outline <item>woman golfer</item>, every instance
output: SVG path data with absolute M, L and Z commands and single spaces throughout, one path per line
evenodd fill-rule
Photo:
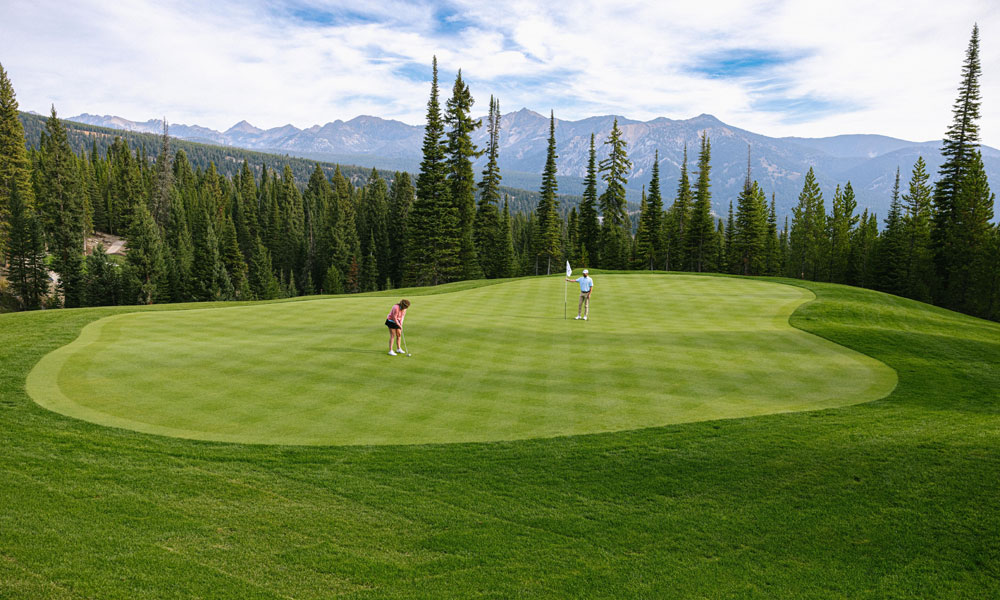
M 389 328 L 390 336 L 390 344 L 388 354 L 392 356 L 399 354 L 403 354 L 403 349 L 401 343 L 401 328 L 405 317 L 406 311 L 410 305 L 409 300 L 403 299 L 400 302 L 394 305 L 387 316 L 385 324 Z M 396 349 L 394 352 L 394 345 Z

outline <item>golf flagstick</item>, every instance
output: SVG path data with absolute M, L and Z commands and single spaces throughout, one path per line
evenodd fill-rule
M 567 306 L 568 282 L 564 282 L 564 320 L 568 319 L 567 318 Z M 567 278 L 572 276 L 572 269 L 568 260 L 567 259 L 566 266 L 566 274 Z

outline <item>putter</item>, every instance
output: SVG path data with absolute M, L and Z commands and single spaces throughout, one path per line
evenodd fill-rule
M 409 353 L 408 348 L 405 341 L 405 337 L 401 329 L 400 331 L 400 340 L 402 343 L 405 354 L 405 356 L 410 357 L 413 355 Z

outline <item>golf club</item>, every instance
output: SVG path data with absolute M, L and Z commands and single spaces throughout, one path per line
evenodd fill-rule
M 405 342 L 405 337 L 401 329 L 400 331 L 400 340 L 402 343 L 405 354 L 405 356 L 409 357 L 413 355 L 409 353 L 408 348 Z

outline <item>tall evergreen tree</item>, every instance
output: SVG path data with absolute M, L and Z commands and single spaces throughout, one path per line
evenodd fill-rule
M 407 224 L 409 220 L 409 215 L 414 199 L 414 191 L 409 172 L 396 172 L 390 190 L 389 218 L 387 227 L 389 239 L 390 257 L 390 279 L 394 288 L 402 285 L 404 278 L 403 266 L 408 262 L 405 255 L 406 241 L 408 235 Z
M 175 200 L 170 203 L 171 215 L 165 235 L 165 250 L 164 255 L 168 290 L 167 295 L 171 302 L 182 302 L 194 300 L 192 276 L 192 272 L 194 257 L 194 247 L 185 207 L 179 196 L 175 196 Z
M 806 175 L 798 201 L 792 212 L 792 224 L 789 233 L 789 253 L 786 270 L 789 276 L 809 280 L 819 280 L 824 271 L 827 242 L 825 209 L 823 203 L 822 193 L 817 182 L 812 167 Z
M 608 157 L 599 163 L 599 171 L 606 184 L 606 188 L 599 201 L 603 220 L 601 224 L 600 249 L 600 266 L 604 268 L 623 269 L 628 267 L 631 244 L 631 223 L 627 210 L 625 187 L 628 181 L 627 176 L 631 172 L 632 164 L 627 155 L 627 144 L 615 118 L 611 133 L 604 144 L 610 146 Z
M 501 214 L 501 229 L 504 233 L 504 242 L 500 260 L 501 270 L 499 277 L 510 277 L 516 275 L 516 258 L 513 237 L 513 231 L 510 212 L 507 200 L 505 197 L 503 211 Z
M 65 307 L 78 307 L 82 302 L 83 253 L 84 249 L 83 194 L 80 188 L 78 165 L 69 144 L 65 129 L 59 120 L 53 107 L 45 128 L 41 151 L 39 202 L 49 248 L 53 258 L 52 267 L 60 276 L 60 287 Z
M 747 174 L 743 190 L 738 198 L 735 224 L 735 230 L 732 234 L 735 272 L 744 275 L 760 275 L 765 273 L 768 261 L 767 257 L 769 225 L 766 198 L 757 181 L 752 181 L 750 160 L 748 151 L 748 159 Z
M 461 69 L 456 76 L 452 97 L 447 101 L 444 122 L 448 129 L 446 136 L 447 146 L 448 179 L 450 184 L 450 194 L 458 215 L 460 247 L 459 249 L 460 275 L 462 279 L 477 279 L 482 276 L 475 245 L 475 193 L 476 185 L 472 162 L 482 154 L 472 142 L 471 135 L 481 124 L 481 120 L 474 120 L 471 116 L 471 110 L 474 102 L 469 89 L 462 79 Z
M 941 153 L 944 158 L 934 190 L 934 206 L 931 231 L 938 285 L 935 295 L 936 302 L 950 308 L 960 308 L 966 284 L 962 281 L 956 286 L 952 281 L 953 274 L 962 273 L 970 260 L 970 249 L 961 245 L 962 227 L 959 223 L 960 209 L 957 205 L 963 182 L 967 180 L 967 173 L 979 144 L 980 92 L 979 79 L 981 72 L 979 53 L 979 31 L 977 23 L 973 29 L 962 71 L 962 79 L 953 109 L 953 120 L 944 137 Z
M 903 284 L 905 253 L 904 218 L 900 195 L 900 174 L 897 168 L 890 206 L 884 230 L 879 238 L 876 257 L 877 288 L 892 294 L 901 294 L 903 290 Z
M 1 63 L 0 65 L 0 266 L 3 266 L 9 232 L 8 228 L 10 215 L 10 199 L 12 187 L 16 185 L 19 189 L 23 206 L 30 210 L 34 207 L 33 190 L 31 184 L 31 166 L 25 146 L 24 129 L 18 115 L 18 105 L 13 87 Z
M 699 155 L 699 171 L 694 191 L 694 199 L 690 214 L 688 225 L 685 232 L 685 253 L 688 263 L 688 270 L 699 272 L 710 271 L 716 253 L 715 248 L 715 239 L 716 231 L 714 219 L 711 214 L 710 172 L 711 146 L 707 133 L 703 133 L 701 137 L 701 147 Z
M 500 118 L 499 102 L 491 96 L 487 128 L 488 141 L 486 151 L 487 161 L 482 172 L 482 178 L 479 183 L 480 194 L 476 217 L 475 239 L 479 261 L 485 277 L 490 278 L 500 277 L 507 273 L 508 267 L 503 261 L 503 247 L 505 243 L 505 233 L 501 228 L 501 219 L 499 207 L 501 174 L 498 162 L 499 148 Z
M 373 281 L 376 289 L 380 289 L 390 277 L 390 258 L 387 222 L 389 212 L 388 187 L 377 171 L 373 168 L 366 186 L 362 204 L 359 211 L 359 232 L 359 237 L 365 242 L 361 245 L 363 282 Z M 373 267 L 375 272 L 368 272 Z
M 928 176 L 925 163 L 922 157 L 918 157 L 913 169 L 907 193 L 902 196 L 905 209 L 903 231 L 905 250 L 905 257 L 903 271 L 903 295 L 926 302 L 930 302 L 935 274 L 931 244 L 931 189 L 928 183 Z
M 581 262 L 585 266 L 594 266 L 599 264 L 600 226 L 597 209 L 598 196 L 597 191 L 597 166 L 594 135 L 591 133 L 587 168 L 584 183 L 585 187 L 579 213 L 579 230 Z
M 658 149 L 654 154 L 649 193 L 644 210 L 640 214 L 640 222 L 636 237 L 637 259 L 641 259 L 641 268 L 653 270 L 658 267 L 663 256 L 661 245 L 662 237 L 662 228 L 663 206 L 659 177 Z
M 238 207 L 234 211 L 234 224 L 236 228 L 241 251 L 244 257 L 249 257 L 253 251 L 259 232 L 259 226 L 258 191 L 256 181 L 247 161 L 243 161 L 236 183 L 238 198 Z
M 944 293 L 952 308 L 977 316 L 986 317 L 991 291 L 992 274 L 989 269 L 995 262 L 993 256 L 993 227 L 991 223 L 994 213 L 995 196 L 990 190 L 980 151 L 976 150 L 966 166 L 964 178 L 960 181 L 954 203 L 954 230 L 953 240 L 956 248 L 961 248 L 964 261 L 953 264 Z
M 850 241 L 853 230 L 857 225 L 859 218 L 854 212 L 857 205 L 855 195 L 849 180 L 841 193 L 839 185 L 834 195 L 831 219 L 829 224 L 830 234 L 830 246 L 829 267 L 830 281 L 837 283 L 847 283 L 847 275 L 850 253 Z M 898 171 L 897 173 L 897 196 L 898 194 Z
M 173 181 L 173 171 L 171 163 L 168 122 L 164 116 L 163 123 L 163 132 L 161 138 L 161 148 L 156 160 L 156 180 L 150 204 L 150 209 L 155 222 L 163 232 L 169 223 L 171 192 Z
M 13 294 L 18 300 L 22 309 L 29 310 L 40 308 L 44 297 L 48 294 L 48 273 L 44 263 L 45 259 L 44 240 L 40 222 L 31 209 L 23 202 L 18 178 L 11 178 L 8 194 L 9 202 L 9 236 L 7 276 L 10 282 Z
M 687 229 L 692 201 L 692 194 L 687 167 L 687 147 L 685 143 L 678 186 L 674 201 L 667 213 L 664 223 L 664 239 L 663 246 L 665 250 L 664 270 L 683 270 L 687 268 L 685 247 Z
M 120 304 L 122 299 L 120 296 L 122 283 L 118 274 L 119 269 L 109 258 L 102 244 L 98 244 L 85 260 L 86 264 L 84 282 L 83 305 L 88 306 L 111 306 Z
M 224 293 L 228 277 L 224 278 L 225 269 L 220 259 L 218 238 L 215 232 L 213 215 L 209 207 L 200 207 L 195 209 L 195 217 L 193 231 L 192 292 L 196 300 L 203 301 L 219 300 L 225 297 Z
M 774 192 L 772 197 L 769 208 L 767 220 L 767 227 L 764 246 L 764 266 L 763 275 L 772 276 L 778 275 L 783 271 L 781 263 L 781 244 L 777 227 L 776 205 Z
M 561 219 L 558 212 L 557 183 L 556 149 L 554 111 L 550 114 L 550 123 L 546 162 L 542 176 L 542 181 L 539 201 L 536 212 L 537 220 L 534 243 L 535 265 L 535 274 L 542 272 L 551 275 L 553 262 L 558 259 L 559 254 L 561 231 Z
M 128 251 L 125 262 L 136 285 L 136 296 L 133 301 L 143 304 L 151 304 L 161 296 L 161 287 L 165 273 L 162 243 L 158 228 L 144 203 L 138 203 L 134 209 L 132 223 L 128 237 Z
M 439 100 L 437 68 L 437 60 L 434 56 L 431 92 L 427 107 L 427 115 L 422 152 L 423 156 L 416 184 L 416 198 L 409 216 L 407 242 L 407 266 L 405 272 L 405 283 L 413 285 L 436 285 L 457 279 L 461 274 L 460 250 L 461 246 L 461 232 L 458 212 L 451 198 L 451 191 L 447 178 L 448 170 L 446 148 L 442 141 L 444 131 Z
M 733 204 L 730 199 L 728 208 L 727 219 L 725 223 L 724 229 L 721 229 L 723 235 L 721 239 L 721 250 L 717 263 L 719 272 L 736 274 L 739 268 L 739 263 L 736 256 L 734 238 L 735 228 Z
M 332 238 L 331 242 L 333 263 L 344 278 L 344 291 L 353 293 L 358 291 L 356 278 L 350 281 L 353 272 L 360 268 L 360 239 L 357 232 L 357 216 L 353 197 L 354 193 L 353 188 L 338 166 L 335 170 L 332 180 L 333 197 L 336 208 L 330 211 L 329 215 Z
M 848 270 L 848 281 L 853 285 L 864 287 L 873 287 L 876 282 L 876 257 L 878 232 L 877 215 L 865 209 L 859 221 L 858 227 L 854 230 L 850 246 L 850 252 L 851 258 Z
M 258 301 L 278 298 L 280 294 L 280 288 L 278 280 L 274 275 L 269 251 L 260 239 L 256 239 L 248 266 L 248 278 L 251 290 Z M 341 277 L 338 272 L 332 285 L 328 282 L 324 284 L 324 288 L 327 293 L 338 293 L 343 291 Z M 331 265 L 330 269 L 335 271 L 337 266 Z M 331 289 L 339 285 L 340 289 Z
M 239 246 L 235 226 L 231 217 L 227 216 L 223 222 L 222 229 L 219 235 L 219 259 L 227 275 L 235 290 L 239 290 L 247 274 L 247 264 Z M 244 301 L 248 298 L 236 298 Z

